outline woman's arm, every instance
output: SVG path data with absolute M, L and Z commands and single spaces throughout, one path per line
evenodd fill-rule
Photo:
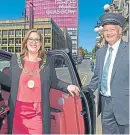
M 78 87 L 75 85 L 70 84 L 63 81 L 57 78 L 56 72 L 54 67 L 52 67 L 54 66 L 50 64 L 49 67 L 50 65 L 50 69 L 51 83 L 51 88 L 53 88 L 59 90 L 63 92 L 68 93 L 73 97 L 76 95 L 77 97 L 79 95 L 79 91 L 80 91 Z
M 61 90 L 62 92 L 69 93 L 73 98 L 76 94 L 76 96 L 79 96 L 79 92 L 80 92 L 79 88 L 75 85 L 70 84 L 65 82 L 58 79 L 56 75 L 56 71 L 54 69 L 52 76 L 52 84 L 51 82 L 52 86 L 51 84 L 52 88 L 58 89 L 56 90 Z

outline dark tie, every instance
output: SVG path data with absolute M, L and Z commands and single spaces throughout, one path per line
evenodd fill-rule
M 102 94 L 105 94 L 107 90 L 107 84 L 108 74 L 109 68 L 111 63 L 112 53 L 113 48 L 111 46 L 109 49 L 109 54 L 107 58 L 106 62 L 103 69 L 101 83 L 101 90 Z

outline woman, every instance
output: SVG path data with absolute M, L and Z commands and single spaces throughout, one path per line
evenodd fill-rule
M 51 71 L 50 70 L 50 65 L 48 61 L 44 64 L 45 53 L 43 44 L 42 43 L 42 36 L 35 30 L 31 30 L 26 34 L 22 44 L 22 55 L 18 57 L 14 56 L 13 56 L 11 60 L 11 64 L 9 72 L 11 79 L 11 92 L 9 102 L 10 108 L 10 112 L 8 116 L 8 124 L 9 134 L 13 133 L 16 134 L 49 134 L 51 130 L 47 127 L 50 127 L 50 115 L 49 96 L 49 92 L 50 88 L 55 88 L 63 91 L 67 91 L 68 90 L 71 95 L 74 96 L 74 94 L 78 95 L 79 94 L 79 90 L 77 86 L 73 85 L 69 85 L 64 82 L 60 81 L 56 76 L 55 70 Z

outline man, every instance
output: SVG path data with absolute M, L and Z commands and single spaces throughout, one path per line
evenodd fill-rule
M 96 62 L 94 74 L 89 85 L 87 85 L 87 89 L 91 89 L 93 92 L 98 88 L 99 92 L 98 97 L 98 113 L 99 115 L 101 111 L 102 130 L 103 134 L 128 134 L 129 132 L 129 47 L 128 43 L 122 41 L 121 37 L 123 24 L 124 24 L 125 20 L 121 15 L 113 13 L 104 13 L 100 18 L 101 23 L 102 23 L 104 34 L 104 36 L 106 43 L 102 48 L 98 49 L 96 57 Z

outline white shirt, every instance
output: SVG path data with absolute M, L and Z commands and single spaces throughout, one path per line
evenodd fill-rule
M 120 42 L 121 42 L 121 39 L 120 39 L 112 46 L 111 47 L 108 43 L 108 47 L 107 52 L 105 58 L 104 65 L 105 65 L 107 58 L 109 54 L 109 48 L 112 47 L 113 49 L 112 54 L 111 63 L 109 67 L 108 73 L 107 86 L 108 89 L 106 93 L 102 95 L 107 96 L 111 96 L 111 94 L 110 85 L 112 72 L 114 63 L 116 57 Z

